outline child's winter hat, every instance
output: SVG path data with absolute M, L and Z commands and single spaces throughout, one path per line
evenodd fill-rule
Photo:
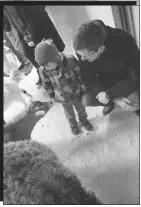
M 56 63 L 57 59 L 57 58 L 59 54 L 57 47 L 53 44 L 51 39 L 47 40 L 44 40 L 37 45 L 35 49 L 35 59 L 37 63 L 41 66 L 42 66 L 47 63 L 49 62 Z

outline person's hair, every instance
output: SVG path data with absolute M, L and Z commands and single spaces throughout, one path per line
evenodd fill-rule
M 54 152 L 47 146 L 34 141 L 20 141 L 16 142 L 12 142 L 4 145 L 4 204 L 29 204 L 41 204 L 39 205 L 48 204 L 100 204 L 93 192 L 89 193 L 85 191 L 75 174 L 71 172 L 63 166 Z
M 100 20 L 92 20 L 94 21 L 89 21 L 82 24 L 78 29 L 75 35 L 74 36 L 73 42 L 73 46 L 76 52 L 78 50 L 86 49 L 90 51 L 97 51 L 104 43 L 106 35 L 106 31 L 105 24 Z

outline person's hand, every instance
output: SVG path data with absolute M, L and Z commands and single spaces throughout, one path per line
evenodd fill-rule
M 51 108 L 56 102 L 55 98 L 51 98 L 48 103 L 49 107 Z
M 56 99 L 54 98 L 51 99 L 52 103 L 56 103 Z
M 81 85 L 83 91 L 85 92 L 87 88 L 86 87 L 84 83 L 83 85 Z
M 59 102 L 62 102 L 60 103 L 65 104 L 67 102 L 65 98 L 62 96 L 64 95 L 60 95 L 58 98 Z
M 110 100 L 106 92 L 101 92 L 96 96 L 96 100 L 97 98 L 99 102 L 104 104 L 107 105 L 108 104 Z
M 128 98 L 124 97 L 120 98 L 119 97 L 116 101 L 116 102 L 123 110 L 128 111 L 136 111 L 138 108 L 134 105 L 132 103 Z
M 35 45 L 30 36 L 31 35 L 25 35 L 24 38 L 25 42 L 27 43 L 29 47 L 34 47 Z
M 55 97 L 56 101 L 61 102 L 59 103 L 65 104 L 66 102 L 66 97 L 65 99 L 63 95 L 60 91 L 56 91 L 55 93 Z
M 4 45 L 4 52 L 6 53 L 10 53 L 11 51 L 12 50 L 8 47 Z

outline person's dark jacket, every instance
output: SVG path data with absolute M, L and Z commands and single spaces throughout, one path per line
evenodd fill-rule
M 13 6 L 9 5 L 8 6 L 4 6 L 4 14 L 10 23 L 10 24 L 16 31 L 20 40 L 23 40 L 25 35 L 27 34 L 27 30 L 31 36 L 34 43 L 37 44 L 45 38 L 46 39 L 52 38 L 59 51 L 61 52 L 64 50 L 65 46 L 64 42 L 63 41 L 57 31 L 45 10 L 45 6 L 27 6 L 15 5 L 17 6 L 11 5 Z
M 35 6 L 26 6 L 17 5 L 15 8 L 23 23 L 25 24 L 28 31 L 31 36 L 34 43 L 37 44 L 45 38 L 46 39 L 52 38 L 59 51 L 61 52 L 63 51 L 65 47 L 64 43 L 56 29 L 45 10 L 45 6 Z
M 39 67 L 35 60 L 34 55 L 34 48 L 28 46 L 24 39 L 24 36 L 28 34 L 26 25 L 25 23 L 20 16 L 18 10 L 17 11 L 17 6 L 11 5 L 7 5 L 9 6 L 4 6 L 4 29 L 6 33 L 7 31 L 7 27 L 9 30 L 9 27 L 7 25 L 11 24 L 10 25 L 12 33 L 12 37 L 10 40 L 9 35 L 6 34 L 8 38 L 10 41 L 14 39 L 14 41 L 10 42 L 13 44 L 14 50 L 13 50 L 14 52 L 17 56 L 20 61 L 21 59 L 21 62 L 24 62 L 23 57 L 27 57 L 31 62 L 34 66 L 36 68 L 38 68 Z M 7 24 L 7 20 L 8 22 L 10 24 Z M 22 6 L 20 5 L 20 7 L 24 7 Z
M 4 19 L 3 23 L 4 31 L 6 32 L 10 32 L 11 30 L 11 26 L 7 17 L 5 16 L 7 15 L 4 15 Z
M 24 39 L 24 35 L 26 35 L 26 26 L 18 14 L 16 10 L 16 7 L 12 5 L 7 5 L 9 6 L 4 6 L 4 20 L 5 22 L 3 23 L 8 22 L 6 21 L 7 19 L 9 23 L 11 27 L 11 30 L 13 27 L 15 31 L 16 29 L 16 32 L 18 36 L 17 36 L 19 39 L 20 40 Z
M 107 26 L 106 25 L 107 35 L 105 42 L 105 50 L 103 54 L 96 60 L 92 62 L 88 62 L 87 60 L 83 61 L 80 60 L 81 66 L 81 70 L 82 76 L 87 87 L 95 86 L 96 85 L 100 85 L 106 91 L 108 95 L 111 99 L 115 99 L 115 98 L 127 96 L 135 90 L 139 88 L 139 76 L 140 72 L 139 59 L 139 50 L 134 39 L 131 35 L 120 29 L 117 29 Z

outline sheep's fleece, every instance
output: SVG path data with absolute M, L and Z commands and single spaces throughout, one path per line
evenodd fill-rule
M 34 141 L 19 141 L 17 142 L 11 142 L 4 145 L 4 204 L 100 204 L 96 198 L 93 193 L 88 193 L 84 190 L 76 176 L 68 170 L 62 165 L 53 151 L 47 146 Z

